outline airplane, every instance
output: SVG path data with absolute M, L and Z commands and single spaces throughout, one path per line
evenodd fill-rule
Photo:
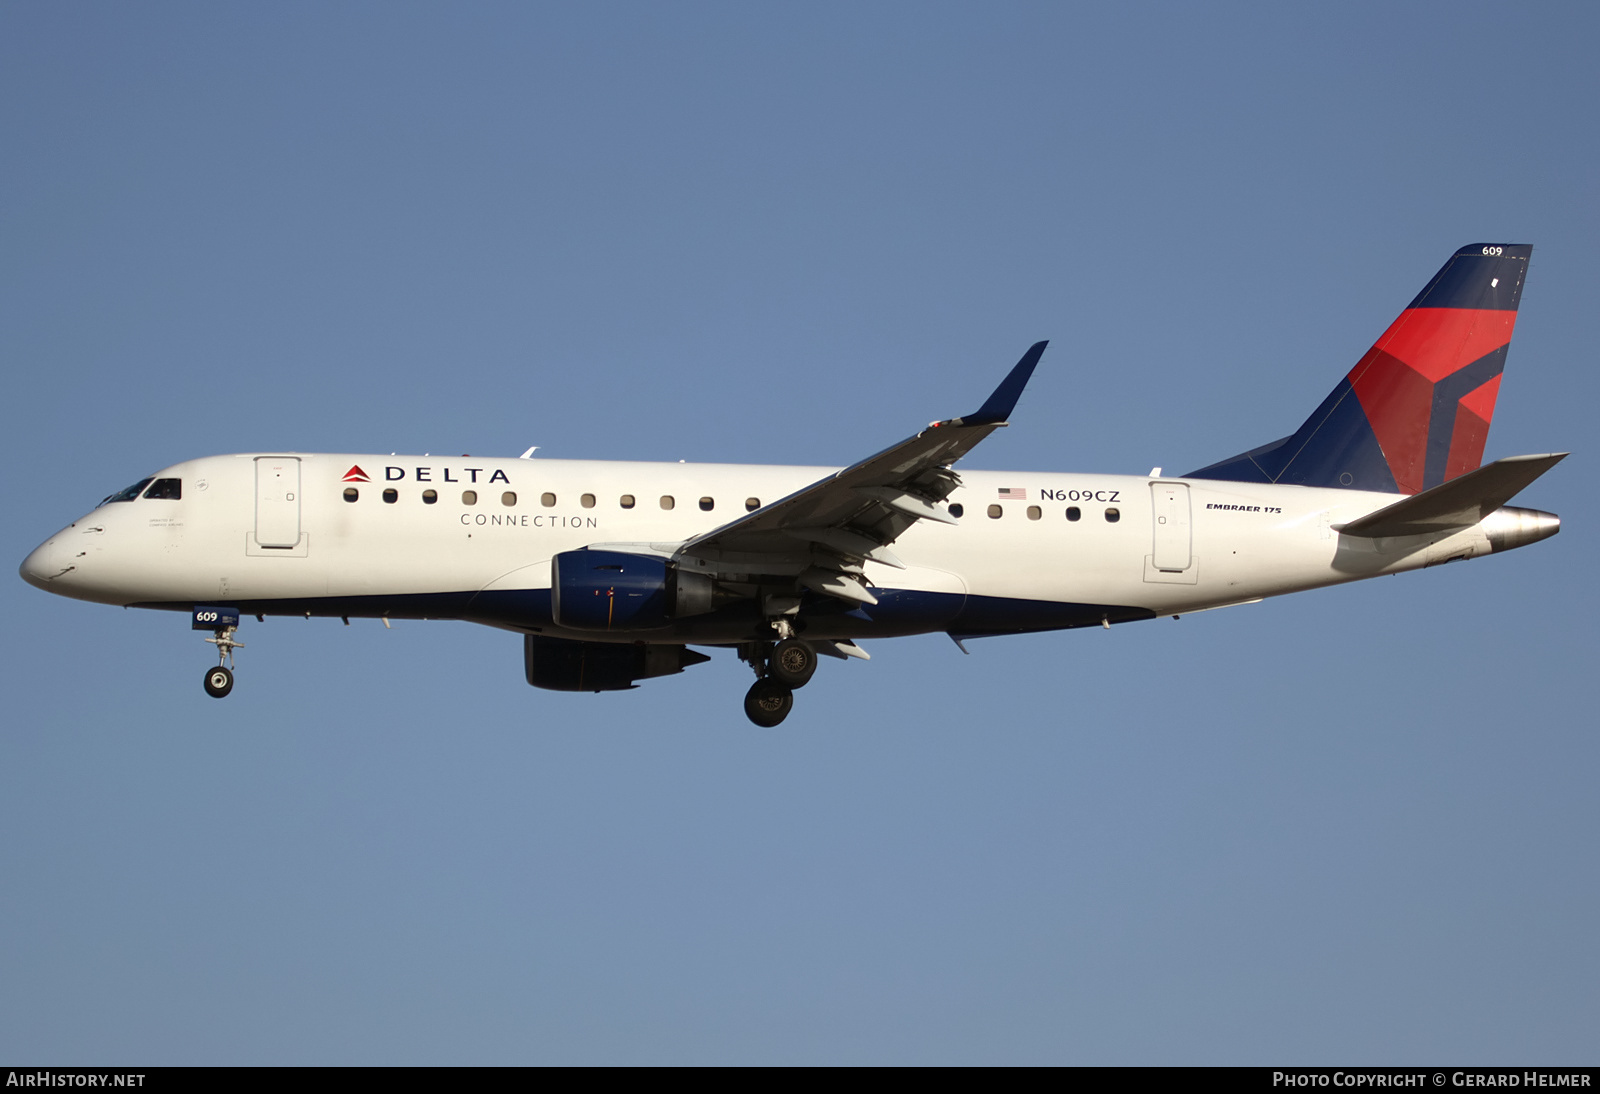
M 960 645 L 979 637 L 1112 625 L 1207 610 L 1514 549 L 1556 534 L 1559 517 L 1506 503 L 1567 454 L 1520 455 L 1481 464 L 1532 246 L 1476 243 L 1457 251 L 1296 431 L 1182 476 L 954 470 L 954 465 L 1008 420 L 1048 343 L 1036 342 L 975 412 L 941 421 L 847 468 L 772 466 L 389 455 L 259 452 L 190 459 L 141 478 L 46 540 L 21 563 L 21 577 L 49 593 L 107 604 L 185 612 L 218 651 L 203 686 L 215 698 L 229 695 L 242 616 L 465 620 L 522 634 L 527 683 L 561 691 L 618 691 L 710 660 L 697 647 L 731 649 L 755 671 L 744 711 L 757 726 L 778 726 L 824 657 L 868 659 L 862 640 L 944 631 Z

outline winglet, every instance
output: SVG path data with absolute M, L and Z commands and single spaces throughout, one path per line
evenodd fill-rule
M 959 420 L 963 425 L 997 424 L 1006 422 L 1048 344 L 1048 340 L 1035 343 L 1024 355 L 978 411 Z

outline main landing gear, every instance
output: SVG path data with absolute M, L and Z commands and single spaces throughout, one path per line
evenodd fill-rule
M 770 678 L 757 679 L 744 698 L 745 713 L 753 724 L 766 728 L 775 727 L 783 721 L 792 709 L 794 700 L 792 689 L 781 684 Z
M 746 694 L 744 705 L 747 716 L 756 725 L 768 728 L 778 726 L 793 709 L 793 691 L 808 683 L 817 668 L 817 655 L 810 645 L 791 635 L 776 643 L 749 643 L 740 647 L 739 656 L 750 664 L 759 677 Z
M 237 648 L 242 648 L 244 644 L 233 639 L 238 627 L 232 625 L 215 629 L 214 636 L 204 640 L 217 646 L 219 655 L 219 665 L 206 671 L 203 682 L 206 693 L 214 698 L 225 698 L 231 691 L 234 681 L 232 669 L 233 659 L 233 651 Z

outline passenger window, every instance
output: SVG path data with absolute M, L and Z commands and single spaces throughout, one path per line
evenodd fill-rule
M 669 495 L 665 495 L 660 498 L 660 508 L 664 510 L 672 510 L 675 505 L 674 497 Z
M 475 505 L 478 499 L 476 491 L 472 490 L 465 490 L 462 494 L 462 504 L 470 506 Z
M 626 509 L 633 509 L 636 503 L 636 499 L 634 495 L 629 494 L 625 494 L 621 496 L 619 503 L 621 508 Z
M 1074 506 L 1066 509 L 1066 519 L 1071 522 L 1075 522 L 1081 520 L 1081 511 L 1079 507 Z
M 588 493 L 584 493 L 580 499 L 580 503 L 583 508 L 591 508 L 595 507 L 596 501 L 595 495 Z
M 714 499 L 710 497 L 701 497 L 698 502 L 700 510 L 709 512 L 713 510 L 714 506 Z
M 144 489 L 153 482 L 153 478 L 145 478 L 131 486 L 102 500 L 101 505 L 117 502 L 126 502 L 136 500 Z
M 359 497 L 359 490 L 352 486 L 344 488 L 343 495 L 345 502 L 353 503 L 357 501 Z
M 748 497 L 745 501 L 745 506 L 747 510 L 753 512 L 761 507 L 760 499 L 756 497 Z
M 990 504 L 987 508 L 987 515 L 992 519 L 998 519 L 1002 516 L 1003 512 L 1002 506 L 998 504 Z
M 953 503 L 948 506 L 948 511 L 950 515 L 956 518 L 961 518 L 964 514 L 964 506 L 960 503 Z
M 541 504 L 545 507 L 555 507 L 557 500 L 556 494 L 550 492 L 546 492 L 541 495 Z
M 428 489 L 422 492 L 422 499 L 425 504 L 431 505 L 436 503 L 438 499 L 437 492 L 432 489 Z
M 1117 523 L 1120 519 L 1120 510 L 1117 508 L 1107 508 L 1105 511 L 1105 520 L 1110 523 Z
M 1029 520 L 1040 520 L 1042 516 L 1042 509 L 1038 506 L 1029 506 L 1026 512 Z
M 168 479 L 158 479 L 144 492 L 143 497 L 147 499 L 172 500 L 181 500 L 181 479 L 172 478 Z
M 517 496 L 515 492 L 507 491 L 502 494 L 502 504 L 507 507 L 515 506 L 517 501 Z
M 386 488 L 382 494 L 382 498 L 385 503 L 395 503 L 398 498 L 397 490 L 393 488 Z

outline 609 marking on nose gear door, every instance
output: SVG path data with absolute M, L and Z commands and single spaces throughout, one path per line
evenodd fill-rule
M 192 611 L 192 630 L 211 630 L 238 626 L 240 615 L 238 608 L 229 607 L 196 605 Z

